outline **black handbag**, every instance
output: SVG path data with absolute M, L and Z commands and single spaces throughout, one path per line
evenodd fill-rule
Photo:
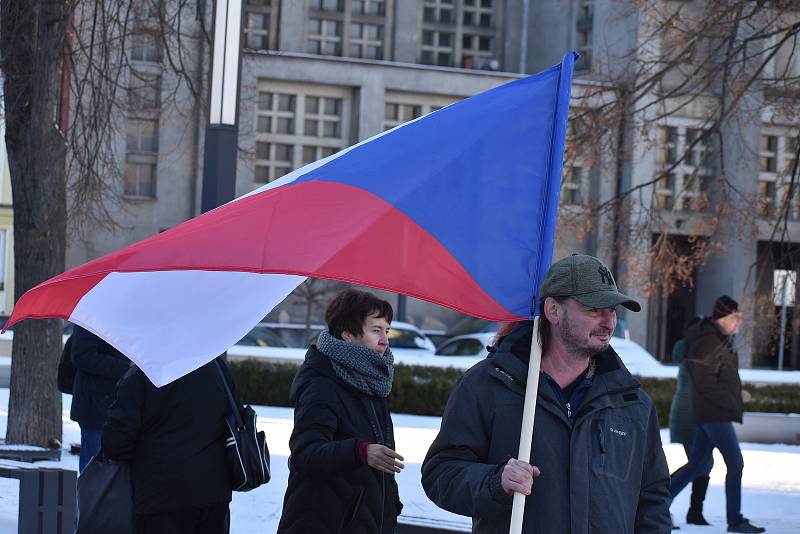
M 134 529 L 132 484 L 129 464 L 104 459 L 97 455 L 88 463 L 78 478 L 77 487 L 77 527 L 76 534 L 134 534 Z
M 73 392 L 74 381 L 76 373 L 76 369 L 72 361 L 71 354 L 72 335 L 67 340 L 63 348 L 61 356 L 58 364 L 57 373 L 57 385 L 60 392 L 68 394 L 72 394 Z
M 226 439 L 226 454 L 232 489 L 236 491 L 248 491 L 256 488 L 270 481 L 270 459 L 264 431 L 257 431 L 256 424 L 256 412 L 249 406 L 243 407 L 233 396 L 228 380 L 219 360 L 215 360 L 221 381 L 226 392 L 231 410 L 225 418 L 225 422 L 228 429 L 228 435 Z

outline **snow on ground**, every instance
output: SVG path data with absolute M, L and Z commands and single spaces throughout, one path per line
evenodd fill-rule
M 756 524 L 766 527 L 769 534 L 797 534 L 800 530 L 800 446 L 746 443 L 742 445 L 745 462 L 743 485 L 743 513 Z M 280 516 L 282 500 L 288 477 L 288 441 L 293 425 L 292 409 L 288 408 L 256 407 L 259 428 L 266 431 L 272 458 L 272 482 L 248 493 L 234 493 L 232 505 L 232 534 L 267 534 L 275 532 Z M 420 467 L 425 454 L 439 427 L 440 418 L 393 414 L 398 451 L 405 457 L 406 469 L 398 475 L 401 499 L 404 504 L 404 517 L 418 525 L 435 521 L 465 531 L 469 530 L 469 519 L 441 510 L 428 500 L 420 486 Z M 721 457 L 715 452 L 715 464 L 706 502 L 705 514 L 713 527 L 690 527 L 684 524 L 690 489 L 684 490 L 675 500 L 671 509 L 683 533 L 712 534 L 725 532 L 724 463 Z M 0 477 L 0 534 L 17 532 L 18 481 Z M 63 415 L 65 450 L 72 443 L 79 443 L 79 428 L 69 417 L 70 396 L 64 395 Z M 665 452 L 672 471 L 686 461 L 682 447 L 668 443 L 668 432 L 662 431 Z M 7 422 L 8 389 L 0 389 L 0 436 L 4 436 Z M 61 462 L 37 462 L 42 466 L 56 466 L 77 470 L 78 458 L 64 451 Z

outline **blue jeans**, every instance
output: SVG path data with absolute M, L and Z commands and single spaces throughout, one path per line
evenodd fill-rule
M 79 460 L 79 472 L 82 472 L 93 456 L 94 456 L 99 452 L 101 445 L 101 439 L 102 431 L 100 430 L 81 426 L 81 446 Z
M 673 498 L 688 484 L 698 477 L 703 476 L 708 468 L 709 462 L 713 462 L 713 449 L 718 448 L 723 457 L 727 470 L 725 483 L 727 524 L 731 525 L 736 523 L 742 519 L 741 508 L 741 482 L 743 467 L 743 459 L 737 438 L 731 422 L 712 422 L 698 425 L 692 446 L 692 452 L 687 464 L 676 471 L 670 481 L 670 493 Z

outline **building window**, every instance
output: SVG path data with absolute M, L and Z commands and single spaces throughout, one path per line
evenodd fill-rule
M 500 19 L 501 2 L 494 0 L 424 0 L 422 7 L 423 25 L 419 61 L 424 64 L 479 69 L 498 70 L 500 66 L 497 56 L 498 38 L 496 21 Z
M 130 109 L 139 110 L 158 110 L 160 107 L 160 101 L 161 79 L 160 75 L 131 70 L 128 91 L 128 105 Z
M 307 52 L 316 54 L 344 56 L 380 60 L 386 57 L 389 44 L 387 40 L 387 7 L 387 3 L 394 0 L 380 1 L 370 1 L 348 0 L 332 1 L 320 0 L 310 2 L 307 36 Z
M 685 212 L 705 212 L 709 206 L 709 197 L 713 180 L 711 171 L 712 153 L 709 137 L 704 129 L 670 125 L 659 127 L 657 142 L 657 164 L 662 169 L 655 185 L 655 204 L 661 210 Z
M 592 65 L 593 47 L 594 4 L 594 0 L 577 0 L 578 5 L 575 22 L 575 40 L 574 49 L 580 54 L 580 58 L 575 62 L 575 70 L 590 70 Z
M 382 16 L 385 14 L 385 0 L 351 0 L 351 13 L 356 14 Z
M 247 0 L 244 10 L 245 15 L 244 28 L 244 47 L 254 49 L 273 49 L 277 48 L 277 5 L 277 0 Z
M 161 63 L 161 48 L 158 34 L 144 29 L 139 29 L 130 35 L 131 42 L 130 45 L 130 60 L 153 63 Z
M 421 62 L 427 64 L 443 66 L 452 66 L 453 62 L 454 52 L 453 33 L 428 30 L 423 30 L 423 38 L 422 40 L 423 46 L 421 58 Z
M 760 145 L 760 168 L 761 172 L 775 173 L 777 169 L 778 136 L 772 135 L 762 135 Z
M 309 19 L 309 26 L 307 46 L 307 51 L 311 53 L 325 55 L 341 55 L 342 48 L 341 44 L 342 38 L 342 23 L 336 20 L 318 19 Z
M 666 173 L 659 178 L 656 183 L 656 202 L 658 209 L 671 211 L 674 207 L 675 189 L 675 173 Z
M 664 126 L 659 128 L 659 138 L 658 159 L 661 164 L 672 164 L 676 163 L 677 159 L 678 131 L 678 127 Z
M 759 162 L 759 214 L 765 217 L 770 217 L 787 212 L 790 220 L 800 220 L 800 185 L 792 183 L 792 176 L 798 148 L 798 138 L 794 135 L 782 135 L 783 132 L 776 131 L 763 134 L 760 139 Z
M 311 9 L 315 9 L 320 10 L 341 12 L 344 8 L 344 0 L 310 0 L 309 5 Z
M 465 26 L 478 26 L 488 28 L 492 28 L 492 21 L 494 13 L 492 5 L 492 0 L 464 0 L 464 6 L 462 19 Z
M 759 199 L 759 215 L 766 217 L 772 217 L 775 213 L 775 201 L 776 185 L 774 180 L 760 180 L 758 189 Z
M 424 22 L 449 24 L 455 22 L 455 8 L 454 3 L 458 0 L 425 0 L 423 6 L 423 20 Z
M 350 57 L 356 57 L 372 59 L 382 59 L 383 55 L 382 51 L 383 47 L 383 26 L 375 24 L 351 23 L 350 48 Z
M 351 104 L 351 97 L 348 91 L 334 87 L 318 86 L 307 86 L 265 81 L 260 83 L 256 113 L 256 137 L 254 171 L 254 181 L 258 183 L 270 182 L 303 165 L 331 155 L 349 144 L 349 116 Z
M 127 126 L 126 157 L 126 164 L 124 176 L 124 194 L 129 197 L 155 198 L 156 194 L 156 168 L 158 153 L 158 121 L 150 119 L 129 118 Z
M 437 110 L 459 100 L 459 98 L 450 96 L 432 95 L 397 92 L 387 92 L 385 96 L 385 101 L 384 130 L 388 130 L 403 123 L 420 117 L 429 113 Z
M 565 174 L 562 185 L 561 198 L 561 204 L 568 206 L 581 206 L 583 203 L 583 197 L 582 192 L 584 188 L 584 169 L 579 166 L 572 166 Z

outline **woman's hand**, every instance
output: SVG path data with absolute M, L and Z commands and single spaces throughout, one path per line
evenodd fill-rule
M 401 462 L 404 458 L 393 450 L 383 445 L 377 444 L 368 444 L 366 454 L 366 460 L 368 465 L 373 468 L 391 475 L 398 473 L 405 467 Z

